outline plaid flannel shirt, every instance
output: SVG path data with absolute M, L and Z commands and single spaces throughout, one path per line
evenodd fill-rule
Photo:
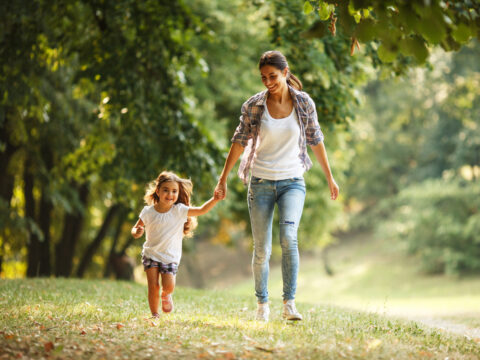
M 238 174 L 242 181 L 246 184 L 248 180 L 249 172 L 253 164 L 254 157 L 257 146 L 257 140 L 259 135 L 262 116 L 265 110 L 268 92 L 268 90 L 264 90 L 248 99 L 242 106 L 241 111 L 240 122 L 236 129 L 231 141 L 242 145 L 245 149 L 239 169 Z M 316 145 L 325 139 L 319 125 L 315 104 L 308 94 L 288 86 L 293 102 L 299 122 L 300 130 L 299 144 L 300 150 L 299 156 L 306 171 L 310 170 L 312 163 L 307 152 L 307 145 Z

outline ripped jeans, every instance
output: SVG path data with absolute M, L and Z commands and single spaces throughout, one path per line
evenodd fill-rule
M 269 263 L 272 247 L 272 223 L 275 203 L 277 203 L 279 214 L 279 224 L 280 242 L 282 255 L 283 300 L 290 300 L 295 298 L 299 261 L 299 256 L 297 238 L 297 232 L 303 209 L 306 191 L 305 184 L 303 177 L 275 181 L 257 178 L 252 176 L 248 191 L 248 203 L 254 246 L 252 265 L 255 283 L 255 293 L 259 303 L 268 303 L 268 287 Z

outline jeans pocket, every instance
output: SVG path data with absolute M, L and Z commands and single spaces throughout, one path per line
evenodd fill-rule
M 254 177 L 256 176 L 251 176 L 250 183 L 254 185 L 257 184 L 259 184 L 263 182 L 263 179 L 262 178 Z

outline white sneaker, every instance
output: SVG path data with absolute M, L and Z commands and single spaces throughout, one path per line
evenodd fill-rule
M 257 305 L 256 321 L 261 321 L 268 322 L 269 318 L 269 315 L 270 311 L 268 303 L 260 304 L 259 302 Z
M 288 320 L 302 320 L 302 316 L 297 310 L 295 306 L 295 301 L 293 300 L 286 300 L 288 301 L 284 304 L 283 313 L 283 317 Z

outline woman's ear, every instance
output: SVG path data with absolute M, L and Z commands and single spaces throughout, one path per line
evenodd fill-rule
M 289 72 L 289 68 L 287 67 L 285 67 L 285 68 L 282 72 L 285 77 L 287 77 L 287 76 Z

